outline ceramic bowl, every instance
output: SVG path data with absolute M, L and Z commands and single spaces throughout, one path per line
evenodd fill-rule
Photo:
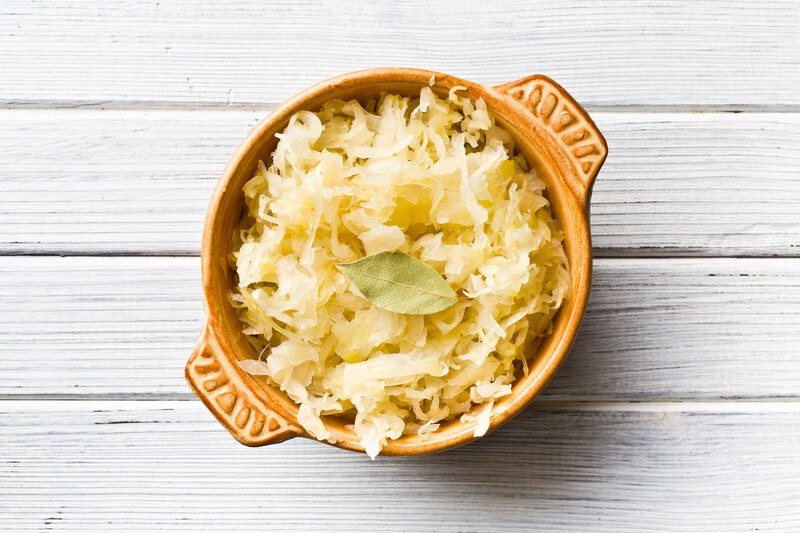
M 607 144 L 590 117 L 561 86 L 543 75 L 534 75 L 498 86 L 482 85 L 442 73 L 406 68 L 379 68 L 341 75 L 303 91 L 276 108 L 247 135 L 221 175 L 209 207 L 203 233 L 201 258 L 206 319 L 201 338 L 186 367 L 186 377 L 193 390 L 228 431 L 244 445 L 259 446 L 307 435 L 297 422 L 297 405 L 266 380 L 245 374 L 236 362 L 258 356 L 244 336 L 235 309 L 229 304 L 229 295 L 235 286 L 235 273 L 228 267 L 226 258 L 232 242 L 232 233 L 244 212 L 243 184 L 253 176 L 259 160 L 267 162 L 277 143 L 275 135 L 286 127 L 291 116 L 299 110 L 317 110 L 327 99 L 366 100 L 387 93 L 415 96 L 433 79 L 433 91 L 444 96 L 452 86 L 464 86 L 471 99 L 483 98 L 496 120 L 515 137 L 517 147 L 546 183 L 546 194 L 565 235 L 565 247 L 571 269 L 572 293 L 554 318 L 552 334 L 529 356 L 529 375 L 518 377 L 511 394 L 496 403 L 491 416 L 490 432 L 514 416 L 542 390 L 564 360 L 578 332 L 589 294 L 592 264 L 588 208 L 592 184 L 607 155 Z M 408 435 L 388 443 L 380 453 L 387 455 L 416 455 L 444 450 L 473 440 L 474 425 L 455 420 L 424 436 Z M 363 451 L 355 434 L 346 428 L 348 420 L 329 416 L 324 421 L 340 448 Z

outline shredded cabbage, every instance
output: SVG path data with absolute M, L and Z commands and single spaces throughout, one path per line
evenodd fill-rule
M 544 186 L 522 156 L 515 155 L 513 137 L 496 124 L 483 101 L 460 96 L 458 86 L 442 99 L 426 86 L 417 99 L 391 95 L 369 102 L 331 100 L 317 112 L 298 111 L 281 134 L 269 168 L 261 161 L 254 176 L 244 187 L 247 210 L 234 239 L 230 261 L 238 276 L 238 289 L 232 296 L 250 341 L 266 360 L 243 368 L 266 376 L 299 405 L 298 422 L 317 439 L 334 441 L 320 416 L 338 414 L 349 418 L 364 450 L 374 458 L 388 441 L 409 433 L 424 435 L 436 430 L 441 422 L 461 416 L 462 422 L 475 424 L 474 435 L 483 435 L 489 426 L 495 401 L 509 394 L 517 372 L 527 372 L 525 354 L 550 332 L 551 319 L 569 293 L 570 275 L 560 233 L 544 194 Z M 433 266 L 451 286 L 470 298 L 436 314 L 423 316 L 397 314 L 372 306 L 334 265 L 391 249 L 408 253 Z

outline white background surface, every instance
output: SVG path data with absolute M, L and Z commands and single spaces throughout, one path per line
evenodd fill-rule
M 794 1 L 524 2 L 517 1 L 399 2 L 130 1 L 104 2 L 0 1 L 0 531 L 180 530 L 191 531 L 531 531 L 799 531 L 800 524 L 800 4 Z M 534 73 L 550 74 L 586 106 L 609 141 L 609 157 L 597 181 L 592 206 L 596 274 L 588 314 L 570 358 L 543 395 L 519 417 L 483 440 L 450 452 L 423 458 L 368 458 L 300 439 L 256 450 L 238 446 L 187 389 L 182 368 L 200 332 L 202 314 L 198 255 L 202 218 L 217 176 L 242 136 L 277 103 L 310 84 L 349 70 L 388 65 L 431 68 L 486 83 L 501 83 Z

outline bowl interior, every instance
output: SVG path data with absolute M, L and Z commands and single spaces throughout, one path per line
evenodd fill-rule
M 234 229 L 244 214 L 243 185 L 254 175 L 259 159 L 269 166 L 270 155 L 278 144 L 274 134 L 285 128 L 291 115 L 300 110 L 317 110 L 326 100 L 337 99 L 366 101 L 387 93 L 416 96 L 435 73 L 406 69 L 388 69 L 381 74 L 368 71 L 335 79 L 307 90 L 283 104 L 253 129 L 239 148 L 224 172 L 210 206 L 203 242 L 203 277 L 210 324 L 220 345 L 229 357 L 246 359 L 258 356 L 241 331 L 241 324 L 234 309 L 229 303 L 229 296 L 235 285 L 235 274 L 227 264 Z M 571 171 L 551 150 L 543 133 L 533 131 L 525 116 L 523 108 L 516 108 L 484 86 L 437 73 L 433 90 L 444 96 L 453 85 L 466 86 L 468 95 L 475 99 L 483 97 L 496 120 L 515 137 L 517 151 L 523 154 L 547 185 L 546 194 L 551 203 L 554 215 L 565 234 L 565 249 L 569 260 L 573 284 L 572 294 L 555 316 L 551 334 L 529 354 L 529 374 L 516 380 L 511 394 L 495 404 L 491 430 L 514 415 L 542 389 L 566 355 L 582 316 L 588 292 L 591 263 L 586 207 L 574 197 L 566 183 L 564 174 Z M 471 440 L 474 427 L 470 424 L 463 424 L 456 419 L 442 425 L 437 431 L 422 438 L 412 434 L 389 443 L 382 453 L 387 455 L 425 453 L 447 448 Z M 286 395 L 260 378 L 253 378 L 260 386 L 252 392 L 293 420 L 298 408 Z M 338 417 L 327 417 L 326 424 L 344 448 L 361 450 L 354 433 L 344 427 L 351 422 Z

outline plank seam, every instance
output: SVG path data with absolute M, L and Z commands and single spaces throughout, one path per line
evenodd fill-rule
M 594 400 L 578 400 L 536 399 L 527 409 L 546 412 L 561 411 L 629 411 L 652 412 L 766 412 L 783 411 L 800 412 L 800 397 L 744 398 L 724 399 L 690 399 L 668 398 L 637 400 L 616 400 L 612 399 Z M 199 401 L 192 393 L 183 394 L 150 395 L 124 394 L 117 395 L 107 394 L 65 395 L 36 394 L 20 395 L 0 395 L 0 410 L 4 404 L 28 402 L 117 402 L 121 403 L 128 402 L 146 403 L 153 402 L 176 402 L 185 403 Z
M 128 111 L 184 111 L 188 112 L 209 111 L 261 111 L 268 112 L 281 104 L 270 102 L 238 102 L 234 104 L 219 102 L 200 103 L 165 101 L 93 101 L 71 100 L 56 101 L 48 100 L 22 100 L 4 101 L 0 100 L 0 110 L 35 110 L 39 111 L 56 110 L 105 110 Z M 782 114 L 800 113 L 800 104 L 735 104 L 715 105 L 669 104 L 647 105 L 586 105 L 582 106 L 590 113 L 610 113 L 629 114 L 642 113 L 653 114 L 666 113 L 689 114 L 718 113 L 759 113 Z M 287 99 L 293 96 L 287 94 Z

